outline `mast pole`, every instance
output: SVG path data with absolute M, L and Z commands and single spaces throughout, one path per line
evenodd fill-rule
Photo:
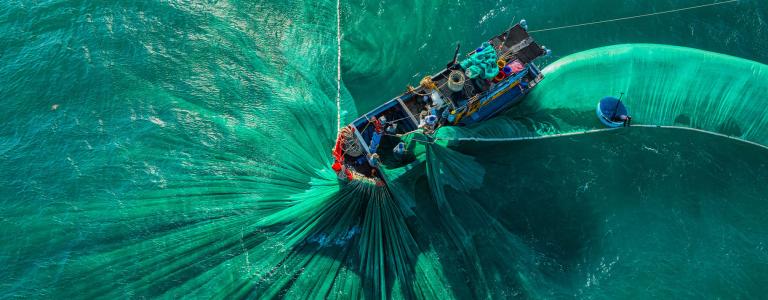
M 616 116 L 616 115 L 618 111 L 619 106 L 621 103 L 621 98 L 622 98 L 624 94 L 623 91 L 620 95 L 620 98 L 618 100 L 612 116 L 611 119 L 612 122 Z
M 460 48 L 460 41 L 457 45 L 452 62 L 448 64 L 447 68 L 450 68 L 456 64 L 457 62 L 458 57 Z

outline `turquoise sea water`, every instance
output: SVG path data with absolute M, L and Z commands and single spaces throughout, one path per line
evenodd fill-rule
M 468 142 L 428 148 L 426 169 L 393 194 L 363 186 L 339 187 L 331 170 L 329 152 L 336 134 L 336 2 L 170 1 L 4 1 L 0 6 L 0 222 L 0 298 L 176 298 L 308 298 L 762 298 L 768 285 L 767 197 L 768 153 L 764 148 L 730 139 L 684 130 L 643 128 L 539 140 L 507 142 Z M 764 144 L 767 74 L 768 6 L 763 0 L 742 2 L 602 25 L 536 33 L 536 39 L 556 52 L 541 65 L 564 59 L 526 103 L 475 134 L 511 138 L 511 133 L 540 134 L 586 129 L 581 101 L 626 89 L 643 96 L 644 123 L 666 122 L 709 129 Z M 690 0 L 630 2 L 557 0 L 548 2 L 384 1 L 341 2 L 342 121 L 347 121 L 402 91 L 450 61 L 456 41 L 466 50 L 524 17 L 533 30 L 710 3 Z M 668 44 L 722 53 L 751 61 L 671 49 L 625 46 L 628 54 L 566 56 L 586 49 L 624 43 Z M 642 61 L 603 82 L 591 77 L 590 66 L 608 61 L 616 67 Z M 728 122 L 736 98 L 750 103 L 740 114 L 755 116 Z M 561 104 L 560 90 L 564 95 L 582 95 L 585 99 Z M 695 104 L 704 103 L 719 116 L 708 118 Z M 652 90 L 661 77 L 675 89 Z

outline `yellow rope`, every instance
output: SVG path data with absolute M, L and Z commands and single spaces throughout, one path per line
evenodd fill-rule
M 424 88 L 433 90 L 436 89 L 437 86 L 434 82 L 430 76 L 425 76 L 420 82 L 420 86 L 424 87 Z
M 419 88 L 420 87 L 422 87 L 429 90 L 438 90 L 445 86 L 447 84 L 447 80 L 444 82 L 439 86 L 434 82 L 430 76 L 425 76 L 420 82 Z M 419 96 L 426 96 L 431 95 L 428 93 L 420 93 L 415 90 L 417 89 L 409 85 L 405 88 L 407 93 L 412 93 Z

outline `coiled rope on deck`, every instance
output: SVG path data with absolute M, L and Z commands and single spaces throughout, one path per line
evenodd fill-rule
M 584 26 L 607 23 L 626 20 L 646 17 L 659 15 L 683 11 L 701 8 L 714 6 L 733 3 L 740 1 L 738 0 L 727 0 L 729 1 L 718 2 L 675 9 L 633 16 L 597 21 L 571 25 L 562 26 L 550 28 L 528 31 L 531 33 L 550 31 Z
M 438 86 L 432 79 L 430 76 L 425 76 L 420 82 L 419 86 L 427 90 L 432 91 L 436 91 L 440 89 L 448 83 L 447 81 Z M 427 96 L 432 93 L 421 93 L 417 91 L 418 90 L 410 85 L 406 87 L 407 92 L 419 96 Z

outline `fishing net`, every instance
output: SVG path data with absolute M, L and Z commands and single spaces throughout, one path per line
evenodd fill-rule
M 763 188 L 755 189 L 766 176 L 765 149 L 741 142 L 702 133 L 687 134 L 675 129 L 632 128 L 624 130 L 604 131 L 567 137 L 514 141 L 465 142 L 451 147 L 454 155 L 434 146 L 434 154 L 425 162 L 430 190 L 419 196 L 434 202 L 432 211 L 439 211 L 438 218 L 450 219 L 450 226 L 440 229 L 455 238 L 456 251 L 468 255 L 479 254 L 466 264 L 451 262 L 452 267 L 468 268 L 476 285 L 474 297 L 499 297 L 511 294 L 527 298 L 567 297 L 571 296 L 621 298 L 636 295 L 683 295 L 688 292 L 678 286 L 706 282 L 728 282 L 731 276 L 747 280 L 747 284 L 719 284 L 705 288 L 696 295 L 746 295 L 755 291 L 765 282 L 760 274 L 768 269 L 749 262 L 766 262 L 763 252 L 747 250 L 735 256 L 725 255 L 734 249 L 729 245 L 760 245 L 765 229 L 753 230 L 740 226 L 762 222 L 765 218 L 750 209 L 765 209 Z M 495 253 L 483 246 L 486 241 L 510 248 Z M 743 272 L 728 268 L 731 264 L 751 265 Z M 419 207 L 419 214 L 431 214 L 426 207 Z M 714 262 L 707 257 L 723 257 L 726 261 Z M 522 270 L 515 276 L 508 269 Z M 476 179 L 482 186 L 473 185 Z
M 765 215 L 766 154 L 741 143 L 638 128 L 558 139 L 452 143 L 457 138 L 499 138 L 543 136 L 598 127 L 593 110 L 598 98 L 623 92 L 638 124 L 681 124 L 721 132 L 765 144 L 764 127 L 764 66 L 735 58 L 682 48 L 641 45 L 608 47 L 571 56 L 547 69 L 547 79 L 520 105 L 507 114 L 474 127 L 441 129 L 436 143 L 417 133 L 405 139 L 412 162 L 405 166 L 384 166 L 390 182 L 386 189 L 366 182 L 339 183 L 330 166 L 338 112 L 343 125 L 360 114 L 342 84 L 340 112 L 336 110 L 337 60 L 334 4 L 315 2 L 218 1 L 180 5 L 157 2 L 117 2 L 109 4 L 71 1 L 29 5 L 3 4 L 1 28 L 11 30 L 1 59 L 3 119 L 10 123 L 0 129 L 0 237 L 0 288 L 5 296 L 23 298 L 424 298 L 428 299 L 602 297 L 758 297 L 766 293 Z M 397 93 L 414 69 L 428 69 L 452 54 L 453 48 L 424 55 L 414 36 L 436 45 L 448 44 L 458 36 L 471 36 L 475 44 L 492 34 L 481 28 L 504 28 L 512 17 L 492 18 L 506 8 L 469 3 L 459 9 L 436 2 L 403 3 L 378 6 L 378 1 L 352 4 L 373 8 L 369 14 L 346 13 L 351 23 L 346 39 L 348 81 L 375 83 L 363 106 L 377 105 Z M 626 156 L 641 162 L 643 167 L 613 164 Z M 658 280 L 687 287 L 682 291 L 658 284 Z M 402 11 L 421 11 L 425 16 L 417 19 Z M 758 32 L 750 36 L 756 46 L 763 43 Z M 608 37 L 590 42 L 601 45 L 613 41 Z M 387 43 L 378 44 L 375 35 L 383 36 Z
M 431 229 L 429 234 L 446 240 L 430 243 L 452 267 L 461 268 L 468 289 L 453 287 L 453 296 L 482 298 L 515 295 L 535 298 L 567 295 L 569 290 L 587 291 L 571 286 L 573 278 L 586 278 L 586 286 L 611 280 L 606 269 L 631 267 L 619 261 L 628 254 L 611 252 L 632 243 L 607 240 L 612 246 L 593 241 L 595 235 L 611 235 L 611 229 L 602 229 L 597 219 L 606 215 L 605 209 L 623 214 L 628 212 L 609 207 L 626 206 L 645 211 L 644 199 L 687 199 L 681 195 L 661 194 L 668 190 L 684 187 L 701 187 L 702 182 L 720 182 L 719 186 L 751 186 L 756 182 L 748 176 L 765 177 L 763 164 L 737 163 L 725 158 L 718 165 L 733 163 L 747 169 L 737 182 L 725 182 L 705 163 L 693 168 L 692 157 L 730 156 L 737 152 L 758 159 L 765 156 L 764 149 L 736 141 L 719 151 L 695 149 L 711 147 L 718 138 L 704 133 L 686 134 L 671 128 L 632 127 L 623 131 L 592 131 L 603 127 L 595 113 L 597 102 L 610 90 L 626 90 L 625 103 L 631 108 L 635 123 L 698 128 L 761 144 L 766 144 L 764 117 L 768 104 L 755 100 L 747 107 L 744 99 L 765 99 L 765 66 L 737 58 L 696 50 L 656 45 L 621 45 L 593 50 L 568 57 L 545 69 L 546 78 L 525 101 L 505 115 L 471 127 L 449 127 L 440 129 L 436 142 L 422 142 L 426 152 L 417 159 L 424 167 L 399 173 L 391 171 L 386 173 L 401 177 L 390 184 L 396 199 L 414 212 L 414 220 Z M 707 207 L 735 196 L 750 204 L 760 198 L 759 192 L 732 192 L 714 192 L 700 205 Z M 712 174 L 698 179 L 678 179 L 659 185 L 658 178 L 670 176 L 670 168 Z M 587 289 L 591 295 L 602 293 L 616 297 L 629 296 L 619 288 L 593 286 Z M 610 251 L 597 262 L 592 254 L 572 250 L 594 248 Z M 718 231 L 694 215 L 685 215 L 687 221 Z M 665 273 L 651 266 L 644 272 L 623 271 L 641 276 Z M 664 249 L 678 243 L 667 240 L 648 248 Z M 752 268 L 744 276 L 754 279 L 764 268 Z M 688 145 L 694 154 L 686 154 L 670 145 Z M 627 162 L 611 165 L 626 156 L 638 159 L 637 164 Z M 713 211 L 707 215 L 718 220 L 731 218 Z M 559 139 L 528 140 L 568 135 L 568 144 Z M 703 267 L 716 273 L 718 265 Z M 742 261 L 763 260 L 753 255 Z M 696 276 L 691 268 L 680 273 Z M 698 238 L 706 239 L 710 233 L 701 232 Z M 637 216 L 621 216 L 627 220 L 638 220 Z M 707 291 L 717 294 L 731 288 Z M 424 215 L 437 214 L 424 222 Z M 626 187 L 616 182 L 631 182 Z M 616 286 L 627 284 L 619 279 Z M 734 72 L 722 74 L 723 68 Z
M 499 73 L 499 68 L 497 65 L 497 55 L 495 49 L 487 42 L 485 42 L 471 55 L 466 59 L 461 61 L 460 64 L 462 69 L 466 70 L 466 74 L 468 78 L 474 78 L 479 76 L 483 79 L 490 79 L 495 77 Z
M 768 92 L 765 79 L 768 74 L 768 66 L 739 58 L 693 49 L 670 46 L 642 44 L 631 44 L 605 47 L 570 55 L 546 67 L 543 71 L 545 78 L 523 102 L 503 116 L 471 128 L 449 127 L 440 131 L 440 136 L 449 140 L 455 138 L 521 138 L 569 133 L 602 128 L 595 112 L 598 101 L 606 96 L 618 96 L 624 92 L 623 102 L 631 112 L 633 124 L 677 126 L 695 128 L 722 134 L 768 146 Z

